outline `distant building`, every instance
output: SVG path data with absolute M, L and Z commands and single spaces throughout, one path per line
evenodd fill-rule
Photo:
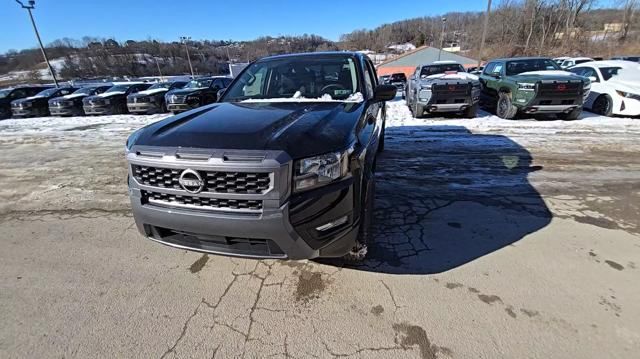
M 404 52 L 412 51 L 416 49 L 416 46 L 411 43 L 406 43 L 404 44 L 396 44 L 388 46 L 387 49 L 400 53 L 406 53 Z
M 604 31 L 607 32 L 622 32 L 624 25 L 621 23 L 607 23 L 605 24 L 604 25 Z
M 377 67 L 377 72 L 379 76 L 392 74 L 395 73 L 404 73 L 408 76 L 414 73 L 417 66 L 438 61 L 438 56 L 440 52 L 440 49 L 433 47 L 424 46 L 417 49 L 381 63 Z M 465 67 L 477 66 L 477 60 L 445 51 L 441 52 L 440 60 L 445 61 L 455 61 L 461 64 Z

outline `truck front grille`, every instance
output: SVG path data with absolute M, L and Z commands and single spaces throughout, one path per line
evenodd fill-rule
M 450 96 L 465 96 L 471 94 L 471 84 L 434 84 L 432 87 L 432 91 L 434 94 L 438 94 Z
M 261 211 L 263 207 L 262 201 L 258 200 L 227 199 L 211 198 L 186 195 L 176 195 L 164 193 L 147 191 L 141 191 L 143 203 L 145 203 L 175 207 L 185 207 L 190 209 L 211 210 L 222 210 L 226 209 L 254 211 Z
M 582 88 L 582 82 L 574 82 L 572 83 L 540 83 L 539 88 L 538 94 L 542 96 L 577 96 L 581 94 Z
M 270 173 L 202 171 L 198 171 L 201 177 L 206 182 L 202 192 L 223 193 L 252 194 L 262 194 L 269 190 L 271 183 L 271 177 Z M 141 184 L 154 187 L 178 189 L 183 189 L 178 182 L 183 169 L 175 169 L 136 165 L 132 165 L 132 172 L 135 179 Z

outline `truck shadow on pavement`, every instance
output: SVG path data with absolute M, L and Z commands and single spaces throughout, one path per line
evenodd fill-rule
M 506 136 L 473 134 L 462 126 L 387 127 L 385 152 L 378 158 L 376 201 L 373 240 L 369 245 L 368 259 L 362 264 L 349 267 L 359 270 L 398 274 L 430 274 L 446 272 L 513 244 L 529 234 L 540 230 L 550 222 L 552 215 L 540 195 L 528 180 L 528 175 L 542 167 L 532 167 L 531 153 Z

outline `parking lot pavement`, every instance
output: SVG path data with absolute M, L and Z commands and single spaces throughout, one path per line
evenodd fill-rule
M 163 116 L 119 116 L 91 118 L 10 120 L 0 124 L 0 357 L 107 357 L 332 358 L 634 358 L 640 349 L 640 141 L 640 120 L 600 118 L 587 113 L 581 121 L 503 121 L 487 115 L 472 120 L 442 119 L 412 120 L 402 101 L 390 103 L 385 152 L 378 162 L 375 237 L 367 262 L 351 268 L 337 261 L 258 261 L 206 255 L 173 249 L 145 240 L 137 233 L 129 212 L 123 144 L 128 132 Z

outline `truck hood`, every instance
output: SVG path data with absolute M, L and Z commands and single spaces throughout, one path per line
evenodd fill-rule
M 131 145 L 217 149 L 256 150 L 282 150 L 288 153 L 292 158 L 297 159 L 334 151 L 344 150 L 355 141 L 355 128 L 365 106 L 361 103 L 349 103 L 334 102 L 330 103 L 218 103 L 184 113 L 144 127 Z
M 515 81 L 522 82 L 534 82 L 543 80 L 558 81 L 570 81 L 583 80 L 583 78 L 574 74 L 570 72 L 562 71 L 531 71 L 512 76 Z
M 34 96 L 30 97 L 19 99 L 12 101 L 12 104 L 20 104 L 20 103 L 24 104 L 31 103 L 32 105 L 38 103 L 42 102 L 44 103 L 48 103 L 48 97 L 38 96 Z
M 207 89 L 206 86 L 205 88 L 201 88 L 183 89 L 176 89 L 171 91 L 171 94 L 174 95 L 192 95 L 197 94 Z

